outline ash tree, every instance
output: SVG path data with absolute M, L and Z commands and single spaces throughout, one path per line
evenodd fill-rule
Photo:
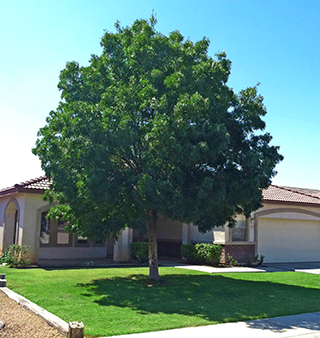
M 275 173 L 275 165 L 282 160 L 278 147 L 270 145 L 271 137 L 269 133 L 264 133 L 265 123 L 262 119 L 266 112 L 262 96 L 257 93 L 257 87 L 248 88 L 236 94 L 227 84 L 232 64 L 223 51 L 213 58 L 208 55 L 209 40 L 205 38 L 195 43 L 175 31 L 166 36 L 155 30 L 156 20 L 152 15 L 151 20 L 138 20 L 130 27 L 123 28 L 116 22 L 116 33 L 106 32 L 101 40 L 102 52 L 100 56 L 92 55 L 89 66 L 83 68 L 76 62 L 69 62 L 61 72 L 58 87 L 61 91 L 61 101 L 56 110 L 51 111 L 44 127 L 40 129 L 34 152 L 40 158 L 43 170 L 53 183 L 45 198 L 49 200 L 56 200 L 59 204 L 50 210 L 50 216 L 70 221 L 69 230 L 91 238 L 105 238 L 110 234 L 117 234 L 125 228 L 147 229 L 149 241 L 149 277 L 159 280 L 157 250 L 157 221 L 159 213 L 172 219 L 195 224 L 204 232 L 228 222 L 232 226 L 238 213 L 247 215 L 261 206 L 262 189 L 267 187 Z

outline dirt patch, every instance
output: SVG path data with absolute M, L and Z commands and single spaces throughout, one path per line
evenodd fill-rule
M 54 328 L 49 325 L 42 319 L 25 309 L 14 301 L 6 296 L 3 292 L 0 291 L 0 322 L 4 323 L 4 327 L 0 331 L 0 337 L 2 338 L 6 337 L 7 338 L 66 338 L 58 330 Z

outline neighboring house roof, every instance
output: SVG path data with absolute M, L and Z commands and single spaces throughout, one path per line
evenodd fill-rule
M 274 185 L 270 185 L 268 188 L 263 190 L 263 202 L 268 203 L 289 203 L 306 204 L 318 206 L 320 205 L 320 190 L 288 187 Z M 39 193 L 41 194 L 50 187 L 51 183 L 45 175 L 41 177 L 17 184 L 11 187 L 0 189 L 0 197 L 20 192 L 29 193 Z
M 37 193 L 42 194 L 45 190 L 49 189 L 51 183 L 50 182 L 47 178 L 46 176 L 41 177 L 17 184 L 8 188 L 0 189 L 0 197 L 8 195 L 15 193 L 23 192 L 24 193 Z
M 319 206 L 320 204 L 320 190 L 308 189 L 285 187 L 274 185 L 270 185 L 267 189 L 263 190 L 263 201 L 269 203 L 275 202 L 279 203 L 291 203 L 316 205 Z

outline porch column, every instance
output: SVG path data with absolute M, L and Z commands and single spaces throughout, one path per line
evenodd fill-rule
M 248 219 L 248 223 L 247 228 L 248 237 L 247 238 L 248 242 L 255 242 L 254 234 L 255 230 L 254 221 L 255 218 L 253 212 Z
M 250 217 L 246 217 L 245 220 L 246 236 L 246 241 L 249 242 L 250 240 L 250 229 L 251 217 L 249 216 Z
M 3 251 L 3 247 L 4 233 L 4 222 L 2 220 L 2 215 L 0 215 L 0 223 L 1 221 L 0 226 L 0 255 Z
M 182 244 L 190 244 L 191 242 L 191 227 L 192 225 L 184 223 L 182 225 Z
M 231 229 L 226 223 L 224 227 L 225 229 L 225 242 L 230 242 L 232 237 L 231 231 L 233 230 Z
M 119 236 L 118 241 L 114 244 L 113 259 L 116 263 L 127 262 L 131 260 L 131 245 L 133 241 L 133 229 L 131 229 L 127 228 L 123 230 Z

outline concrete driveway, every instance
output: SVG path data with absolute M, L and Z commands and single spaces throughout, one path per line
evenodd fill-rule
M 265 263 L 263 266 L 284 271 L 292 271 L 309 273 L 314 274 L 320 274 L 320 262 L 297 262 L 295 263 Z

